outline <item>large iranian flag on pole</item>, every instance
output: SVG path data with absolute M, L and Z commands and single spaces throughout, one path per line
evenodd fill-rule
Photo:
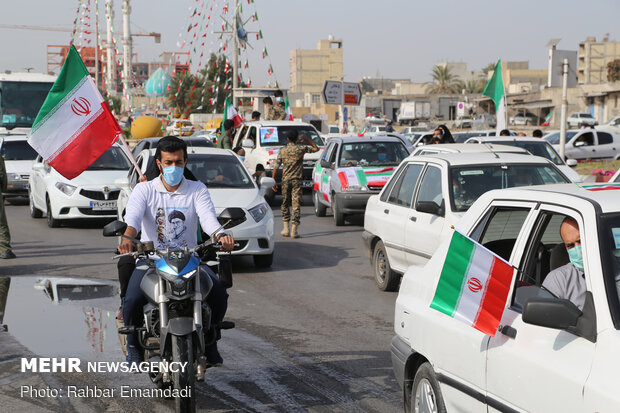
M 88 71 L 74 46 L 72 45 L 57 79 L 42 106 L 33 124 L 28 140 L 29 144 L 56 170 L 67 179 L 72 179 L 83 172 L 113 144 L 122 131 L 101 95 Z
M 513 268 L 510 264 L 481 245 L 460 233 L 454 231 L 433 300 L 430 306 L 435 309 L 467 324 L 490 336 L 494 336 L 498 327 L 503 313 L 510 288 L 513 274 Z
M 499 136 L 500 131 L 506 128 L 505 95 L 503 79 L 501 67 L 501 60 L 498 60 L 491 78 L 488 82 L 482 94 L 489 97 L 494 101 L 496 109 L 496 135 Z
M 236 128 L 240 126 L 243 122 L 243 120 L 235 108 L 232 104 L 229 98 L 225 98 L 225 103 L 224 114 L 221 129 L 224 133 L 224 122 L 229 119 L 232 119 L 234 122 L 234 127 Z

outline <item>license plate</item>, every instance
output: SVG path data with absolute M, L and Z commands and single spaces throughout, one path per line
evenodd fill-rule
M 115 210 L 117 207 L 117 201 L 115 200 L 109 200 L 107 201 L 92 201 L 91 200 L 90 205 L 93 210 Z
M 302 187 L 306 188 L 313 187 L 313 181 L 303 181 L 302 183 Z

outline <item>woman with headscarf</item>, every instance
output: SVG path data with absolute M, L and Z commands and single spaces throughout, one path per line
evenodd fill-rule
M 435 129 L 434 133 L 434 137 L 440 138 L 439 139 L 441 144 L 442 143 L 455 143 L 454 139 L 451 134 L 449 130 L 445 125 L 441 124 Z

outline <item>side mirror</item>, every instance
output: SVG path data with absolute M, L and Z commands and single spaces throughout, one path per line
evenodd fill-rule
M 579 141 L 575 142 L 573 146 L 576 147 L 581 147 L 586 145 L 586 142 L 584 141 Z
M 327 160 L 321 159 L 320 162 L 320 166 L 324 168 L 333 168 L 333 164 Z
M 242 147 L 245 148 L 250 148 L 250 149 L 254 148 L 254 142 L 250 139 L 244 139 L 242 142 Z
M 218 222 L 223 225 L 225 229 L 228 229 L 238 225 L 246 221 L 246 216 L 245 211 L 241 208 L 235 207 L 231 207 L 223 210 L 218 217 Z
M 418 201 L 415 208 L 417 211 L 432 214 L 432 215 L 443 216 L 442 209 L 438 204 L 432 201 Z
M 570 167 L 576 167 L 578 165 L 578 161 L 574 159 L 567 159 L 566 161 L 566 165 Z
M 272 177 L 264 176 L 260 178 L 259 185 L 259 191 L 262 197 L 265 193 L 267 189 L 273 187 L 276 183 L 276 182 Z
M 578 320 L 582 313 L 570 300 L 554 298 L 536 298 L 528 300 L 525 304 L 522 316 L 523 321 L 526 323 L 550 328 L 564 330 L 570 327 L 576 327 Z
M 106 237 L 119 236 L 123 235 L 127 227 L 127 223 L 117 220 L 111 222 L 104 226 L 103 231 L 103 236 Z

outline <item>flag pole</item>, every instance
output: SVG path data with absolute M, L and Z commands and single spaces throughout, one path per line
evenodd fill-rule
M 115 116 L 111 112 L 109 108 L 108 104 L 104 99 L 103 105 L 102 105 L 112 118 L 116 124 L 119 131 L 122 131 L 117 135 L 117 139 L 121 139 L 120 140 L 131 162 L 134 166 L 140 177 L 141 178 L 145 178 L 132 153 L 123 135 L 122 130 Z

